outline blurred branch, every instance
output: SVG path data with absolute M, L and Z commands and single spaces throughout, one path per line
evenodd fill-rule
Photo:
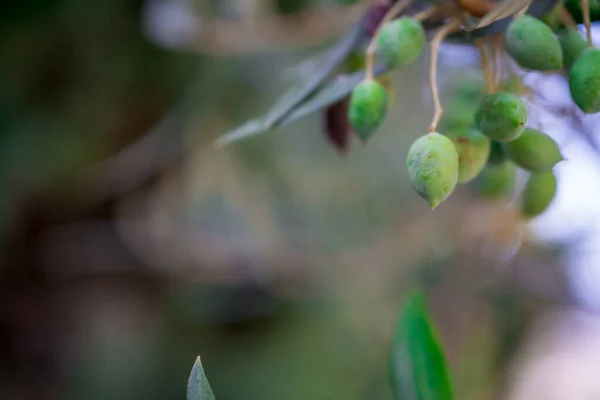
M 333 6 L 325 9 L 305 11 L 289 15 L 273 15 L 268 17 L 250 18 L 235 20 L 218 18 L 210 19 L 194 15 L 179 2 L 166 2 L 159 0 L 151 0 L 146 3 L 145 16 L 146 33 L 156 42 L 167 47 L 204 54 L 223 55 L 245 54 L 268 51 L 273 52 L 317 45 L 340 34 L 365 13 L 372 1 L 364 0 L 351 7 Z

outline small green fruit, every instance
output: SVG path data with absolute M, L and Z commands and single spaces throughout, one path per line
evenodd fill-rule
M 529 177 L 524 190 L 521 208 L 522 215 L 528 218 L 533 218 L 539 216 L 548 208 L 555 196 L 557 187 L 557 183 L 555 175 L 551 172 L 545 172 L 543 173 L 533 173 Z
M 445 111 L 439 127 L 440 130 L 446 131 L 458 129 L 471 128 L 475 126 L 473 117 L 477 109 L 477 103 L 473 103 L 462 99 L 457 99 L 445 106 Z
M 402 17 L 386 24 L 382 27 L 378 35 L 377 44 L 378 54 L 383 64 L 389 67 L 400 67 L 408 64 L 416 59 L 422 51 L 426 40 L 425 32 L 421 23 L 413 18 L 406 17 Z
M 546 172 L 551 170 L 556 164 L 564 159 L 561 154 L 558 146 L 554 140 L 546 134 L 533 129 L 527 128 L 523 134 L 517 139 L 506 144 L 506 150 L 509 157 L 520 167 L 531 172 Z
M 525 96 L 528 92 L 528 88 L 523 82 L 521 78 L 517 75 L 511 74 L 504 79 L 500 87 L 499 91 L 513 94 L 517 96 Z
M 427 200 L 431 208 L 434 209 L 451 194 L 457 184 L 459 172 L 459 156 L 454 145 L 450 139 L 438 133 L 434 132 L 421 137 L 414 142 L 409 151 L 407 159 L 407 163 L 411 184 L 418 194 Z
M 600 111 L 600 49 L 589 49 L 581 54 L 573 64 L 569 72 L 569 86 L 572 98 L 579 108 L 586 113 L 595 113 Z
M 476 187 L 479 194 L 484 198 L 490 200 L 494 200 L 511 197 L 513 195 L 516 179 L 517 168 L 515 164 L 509 161 L 505 161 L 498 164 L 489 164 L 485 167 L 477 178 L 476 183 Z
M 453 90 L 453 100 L 461 100 L 465 102 L 472 103 L 479 103 L 486 94 L 486 89 L 485 84 L 482 80 L 476 79 L 464 79 L 459 81 L 458 81 Z
M 445 135 L 454 143 L 459 156 L 459 172 L 458 183 L 465 183 L 474 179 L 481 171 L 485 167 L 490 151 L 490 140 L 477 129 L 471 129 L 467 128 L 449 132 Z
M 505 46 L 507 53 L 513 57 L 522 67 L 540 71 L 552 71 L 562 68 L 562 50 L 558 39 L 549 27 L 539 20 L 528 15 L 524 15 L 513 20 L 506 30 L 505 36 L 506 42 Z
M 349 117 L 350 123 L 354 131 L 364 143 L 379 128 L 384 121 L 388 106 L 388 97 L 385 87 L 376 81 L 372 80 L 364 80 L 355 87 L 352 93 L 350 100 Z
M 580 55 L 586 50 L 590 48 L 589 44 L 577 29 L 568 29 L 558 36 L 563 52 L 563 63 L 569 70 L 573 64 Z
M 527 110 L 525 104 L 516 96 L 512 94 L 503 92 L 499 92 L 493 94 L 487 95 L 482 101 L 476 111 L 475 116 L 476 127 L 480 129 L 483 134 L 493 140 L 504 142 L 514 140 L 524 131 L 527 120 Z
M 491 145 L 490 152 L 488 159 L 488 164 L 496 165 L 504 163 L 508 158 L 504 144 L 500 142 L 495 141 L 491 141 Z

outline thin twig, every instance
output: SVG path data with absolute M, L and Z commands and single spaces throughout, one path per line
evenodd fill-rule
M 575 21 L 573 17 L 563 4 L 559 4 L 559 16 L 562 23 L 566 26 L 571 29 L 579 29 L 577 28 L 577 24 Z
M 495 87 L 493 74 L 490 66 L 490 62 L 485 44 L 484 39 L 478 38 L 473 40 L 479 51 L 480 55 L 482 71 L 483 71 L 484 79 L 488 93 L 492 93 L 495 91 Z
M 583 13 L 583 17 L 586 30 L 586 37 L 589 44 L 592 45 L 591 27 L 590 12 L 590 7 L 589 0 L 581 0 L 581 8 Z
M 437 62 L 439 53 L 439 49 L 442 42 L 447 36 L 460 28 L 462 24 L 461 19 L 453 19 L 439 29 L 435 34 L 431 42 L 431 48 L 429 76 L 430 89 L 434 104 L 434 115 L 431 123 L 429 129 L 430 132 L 434 132 L 437 130 L 437 126 L 444 112 L 440 102 L 437 81 Z
M 418 21 L 423 21 L 429 18 L 439 12 L 440 8 L 441 7 L 437 5 L 433 5 L 414 15 L 413 18 L 414 19 Z
M 494 66 L 494 90 L 501 86 L 504 75 L 504 37 L 501 33 L 500 35 L 494 35 L 490 37 L 493 54 L 494 60 L 493 64 Z
M 411 4 L 412 0 L 401 0 L 393 5 L 387 12 L 384 17 L 381 21 L 368 46 L 366 52 L 366 78 L 372 80 L 374 75 L 373 72 L 374 64 L 374 60 L 377 48 L 377 40 L 379 32 L 383 26 L 389 22 L 405 8 Z

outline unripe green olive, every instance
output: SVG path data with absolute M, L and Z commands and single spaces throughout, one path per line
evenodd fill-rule
M 408 64 L 416 59 L 422 51 L 426 40 L 425 32 L 421 23 L 413 18 L 406 17 L 402 17 L 386 24 L 382 27 L 378 35 L 377 42 L 378 55 L 385 66 L 392 67 L 400 67 Z
M 517 96 L 522 96 L 527 94 L 528 90 L 527 86 L 523 82 L 521 78 L 517 75 L 511 74 L 504 79 L 501 84 L 499 91 L 513 94 Z
M 546 172 L 551 170 L 556 164 L 564 159 L 557 144 L 551 137 L 544 133 L 528 127 L 523 134 L 517 139 L 506 144 L 506 151 L 509 157 L 520 167 L 531 172 Z
M 563 62 L 566 68 L 570 69 L 573 64 L 580 55 L 586 50 L 590 48 L 590 46 L 586 39 L 583 37 L 577 29 L 572 28 L 563 32 L 558 36 L 563 52 Z
M 539 20 L 527 15 L 523 15 L 512 21 L 505 32 L 505 48 L 508 54 L 514 58 L 522 67 L 534 70 L 543 71 L 552 71 L 562 68 L 562 50 L 558 39 L 549 27 Z
M 485 167 L 490 151 L 490 139 L 483 135 L 479 130 L 467 128 L 448 132 L 446 135 L 454 144 L 459 156 L 459 172 L 458 183 L 465 183 L 474 179 L 481 171 Z
M 490 200 L 496 200 L 511 197 L 513 194 L 516 180 L 517 168 L 515 164 L 508 160 L 498 164 L 488 164 L 481 172 L 475 181 L 476 183 L 477 192 L 484 198 Z
M 480 102 L 482 98 L 486 95 L 486 89 L 485 84 L 482 80 L 474 79 L 464 79 L 457 82 L 452 91 L 453 93 L 453 100 L 461 100 L 465 102 L 472 103 L 476 103 Z
M 413 143 L 408 153 L 407 164 L 411 184 L 418 194 L 428 201 L 430 207 L 434 209 L 451 194 L 457 184 L 459 172 L 459 156 L 452 141 L 439 133 L 434 132 L 422 136 Z
M 358 84 L 354 89 L 350 98 L 349 117 L 350 123 L 354 131 L 364 143 L 380 127 L 385 118 L 388 107 L 388 96 L 385 87 L 376 81 L 367 79 Z
M 475 124 L 481 131 L 485 135 L 493 140 L 500 141 L 510 141 L 515 139 L 524 131 L 527 120 L 527 110 L 525 104 L 516 96 L 512 94 L 504 92 L 498 92 L 486 96 L 479 105 L 475 114 Z
M 505 147 L 503 143 L 491 140 L 490 153 L 488 159 L 488 164 L 496 165 L 504 163 L 508 158 Z
M 557 183 L 555 175 L 551 172 L 544 172 L 542 173 L 532 173 L 528 179 L 523 194 L 521 209 L 522 215 L 528 218 L 533 218 L 539 216 L 548 208 L 555 196 L 557 188 Z
M 569 86 L 572 98 L 575 103 L 580 109 L 586 113 L 595 113 L 600 111 L 600 50 L 595 48 L 584 51 L 576 60 L 569 71 Z
M 453 101 L 446 106 L 444 114 L 439 126 L 440 131 L 448 131 L 457 129 L 470 128 L 475 127 L 474 118 L 473 118 L 477 108 L 477 103 L 467 101 L 463 99 L 453 99 Z

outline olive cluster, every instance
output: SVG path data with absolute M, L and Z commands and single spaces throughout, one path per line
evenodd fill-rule
M 502 77 L 501 83 L 485 90 L 482 86 L 466 86 L 449 107 L 438 127 L 436 121 L 430 128 L 430 132 L 418 138 L 408 150 L 407 164 L 411 185 L 433 210 L 450 195 L 457 185 L 474 181 L 482 195 L 488 198 L 504 197 L 512 192 L 518 167 L 531 173 L 521 197 L 521 214 L 527 218 L 536 217 L 545 211 L 555 196 L 557 184 L 553 168 L 564 159 L 556 142 L 545 133 L 528 126 L 528 110 L 522 99 L 522 83 L 517 76 Z M 557 34 L 542 21 L 526 14 L 515 17 L 502 36 L 503 50 L 524 70 L 542 71 L 547 72 L 567 69 L 570 93 L 575 104 L 585 113 L 600 112 L 600 50 L 593 48 L 573 26 Z M 424 28 L 419 21 L 409 17 L 402 17 L 382 26 L 376 36 L 378 60 L 385 66 L 397 68 L 414 61 L 422 51 L 426 41 Z M 350 98 L 349 121 L 355 133 L 365 142 L 383 123 L 389 107 L 388 92 L 382 83 L 368 76 L 355 88 Z

